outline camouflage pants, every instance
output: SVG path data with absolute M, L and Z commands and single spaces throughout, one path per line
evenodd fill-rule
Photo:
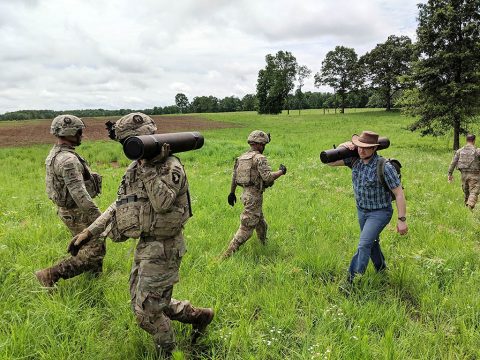
M 82 247 L 76 256 L 70 256 L 62 260 L 50 268 L 54 277 L 55 281 L 61 278 L 66 279 L 71 278 L 87 271 L 97 273 L 102 271 L 103 258 L 106 252 L 105 243 L 104 239 L 93 239 Z M 72 209 L 58 208 L 58 214 L 61 219 L 69 229 L 73 236 L 80 232 L 96 219 L 89 218 L 77 208 Z
M 475 207 L 480 189 L 480 174 L 476 172 L 462 172 L 461 174 L 462 184 L 462 188 L 464 192 L 464 200 L 465 204 L 471 208 Z
M 168 352 L 175 348 L 175 336 L 170 320 L 176 320 L 185 323 L 194 323 L 196 318 L 195 308 L 187 301 L 179 301 L 172 298 L 173 285 L 179 281 L 179 269 L 182 258 L 186 250 L 183 235 L 179 234 L 173 238 L 161 240 L 153 237 L 141 238 L 135 251 L 134 262 L 130 277 L 131 306 L 140 327 L 152 335 L 157 346 L 161 349 Z
M 254 230 L 256 231 L 258 238 L 263 244 L 266 242 L 267 230 L 268 226 L 265 220 L 262 209 L 263 201 L 263 193 L 255 189 L 245 188 L 242 194 L 241 199 L 244 206 L 244 209 L 240 217 L 240 226 L 230 243 L 229 249 L 235 251 L 252 236 Z

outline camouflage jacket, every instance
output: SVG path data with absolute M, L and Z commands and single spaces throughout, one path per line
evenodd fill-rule
M 51 150 L 45 162 L 46 168 L 46 191 L 48 196 L 57 206 L 69 209 L 74 208 L 78 208 L 89 215 L 91 218 L 95 218 L 101 214 L 98 208 L 92 199 L 101 192 L 101 178 L 98 174 L 91 172 L 84 159 L 75 152 L 73 147 L 65 144 L 60 145 L 56 144 Z
M 463 147 L 457 150 L 453 158 L 448 171 L 448 175 L 452 175 L 455 168 L 463 172 L 480 172 L 480 149 L 477 149 L 474 145 L 468 144 Z
M 92 234 L 98 235 L 107 229 L 109 237 L 116 241 L 121 241 L 127 238 L 136 238 L 148 236 L 153 236 L 159 238 L 170 238 L 180 233 L 190 216 L 190 205 L 188 195 L 188 183 L 182 164 L 178 158 L 170 155 L 164 162 L 154 163 L 147 163 L 142 166 L 136 161 L 132 162 L 123 177 L 117 193 L 117 201 L 110 206 L 88 229 Z

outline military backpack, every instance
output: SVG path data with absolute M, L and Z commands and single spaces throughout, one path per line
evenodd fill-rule
M 252 152 L 247 152 L 239 157 L 236 162 L 235 175 L 235 181 L 237 185 L 244 186 L 250 186 L 255 185 L 258 179 L 254 167 L 254 159 L 259 154 Z
M 394 194 L 388 186 L 385 180 L 385 172 L 384 174 L 385 164 L 388 162 L 392 165 L 396 172 L 401 182 L 402 178 L 401 171 L 402 166 L 399 160 L 392 158 L 388 158 L 388 159 L 381 157 L 379 157 L 379 159 L 377 163 L 377 176 L 379 180 L 379 181 L 385 189 L 387 191 L 390 193 L 392 201 L 395 201 L 395 196 Z M 402 188 L 403 190 L 403 186 L 402 184 Z
M 463 148 L 459 150 L 460 154 L 458 163 L 457 168 L 460 170 L 464 170 L 469 169 L 473 166 L 472 165 L 477 158 L 477 152 L 475 148 L 473 147 L 463 147 Z M 478 169 L 478 165 L 474 167 Z M 475 169 L 470 169 L 473 170 Z

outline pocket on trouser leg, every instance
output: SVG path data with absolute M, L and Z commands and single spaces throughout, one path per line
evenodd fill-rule
M 252 229 L 256 227 L 260 220 L 260 216 L 255 214 L 242 214 L 241 217 L 241 223 L 244 227 L 251 228 L 253 228 Z
M 137 290 L 141 292 L 157 294 L 161 294 L 168 288 L 172 286 L 179 281 L 179 263 L 177 258 L 165 261 L 161 260 L 145 260 L 140 262 L 139 266 L 138 277 Z
M 78 258 L 87 263 L 97 263 L 102 261 L 105 255 L 106 251 L 105 243 L 103 239 L 93 239 L 82 247 L 76 256 Z

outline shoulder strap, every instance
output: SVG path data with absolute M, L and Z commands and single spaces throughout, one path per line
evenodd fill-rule
M 390 191 L 390 190 L 385 180 L 384 170 L 385 166 L 385 164 L 388 160 L 382 157 L 381 156 L 378 160 L 377 165 L 377 177 L 380 182 L 385 189 L 385 190 Z

